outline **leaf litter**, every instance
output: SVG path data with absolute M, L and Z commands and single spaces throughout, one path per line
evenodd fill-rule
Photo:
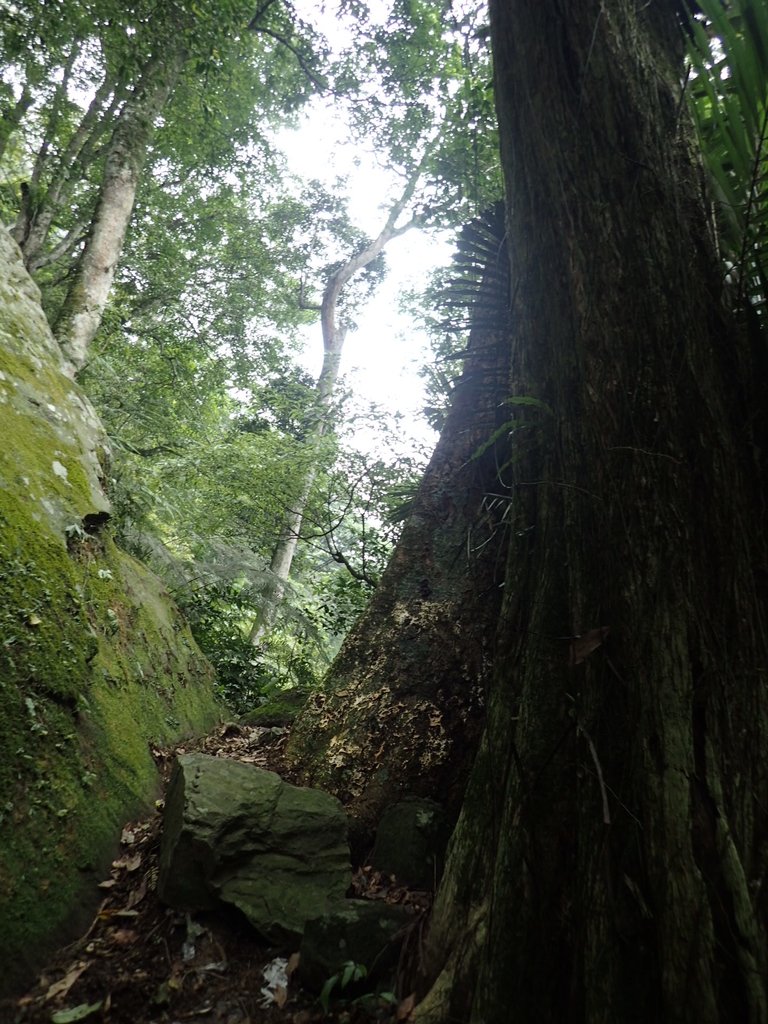
M 395 1000 L 336 1001 L 325 1014 L 315 994 L 300 989 L 294 976 L 299 960 L 297 951 L 289 957 L 265 944 L 242 916 L 225 909 L 191 915 L 163 906 L 156 895 L 163 802 L 158 800 L 151 818 L 125 824 L 121 833 L 119 855 L 112 861 L 110 877 L 97 884 L 102 898 L 89 928 L 81 938 L 58 951 L 41 973 L 35 986 L 20 999 L 0 1001 L 0 1020 L 15 1024 L 72 1024 L 81 1020 L 91 1024 L 316 1024 L 331 1021 L 347 1024 L 408 1021 L 415 1005 L 412 993 Z M 152 753 L 166 784 L 175 756 L 194 750 L 239 760 L 279 773 L 288 781 L 294 781 L 283 757 L 288 731 L 228 723 L 197 742 L 166 749 L 153 748 Z M 361 865 L 355 872 L 349 896 L 412 905 L 416 910 L 427 911 L 431 901 L 430 893 L 414 891 L 368 865 Z

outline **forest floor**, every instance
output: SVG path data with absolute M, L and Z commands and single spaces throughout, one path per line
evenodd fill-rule
M 0 1002 L 1 1024 L 203 1024 L 318 1024 L 323 1021 L 350 1024 L 407 1021 L 413 1006 L 412 996 L 390 992 L 352 1000 L 337 990 L 337 998 L 324 1007 L 316 994 L 301 990 L 293 977 L 299 957 L 268 947 L 242 916 L 220 912 L 186 914 L 162 905 L 156 892 L 162 820 L 162 800 L 148 819 L 124 825 L 119 854 L 113 862 L 110 876 L 99 884 L 103 897 L 90 927 L 82 937 L 59 951 L 41 973 L 35 986 L 19 1000 Z M 152 751 L 166 784 L 175 755 L 195 750 L 218 756 L 238 759 L 276 772 L 292 782 L 282 754 L 288 734 L 273 736 L 265 743 L 264 729 L 228 724 L 198 742 Z M 349 896 L 409 904 L 419 911 L 427 911 L 431 894 L 411 891 L 365 865 L 356 865 Z

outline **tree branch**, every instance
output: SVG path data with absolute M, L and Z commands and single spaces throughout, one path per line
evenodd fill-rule
M 350 259 L 328 280 L 323 295 L 321 314 L 324 348 L 326 352 L 333 352 L 338 346 L 338 338 L 339 330 L 336 324 L 336 308 L 339 296 L 343 287 L 359 270 L 364 268 L 376 258 L 392 238 L 397 237 L 417 226 L 422 219 L 415 214 L 404 224 L 398 227 L 397 222 L 403 211 L 412 198 L 422 174 L 423 168 L 430 152 L 429 148 L 409 177 L 401 195 L 391 206 L 384 226 L 378 236 L 358 254 Z
M 328 87 L 328 83 L 313 72 L 306 60 L 296 46 L 275 30 L 261 25 L 254 26 L 252 21 L 249 27 L 253 31 L 265 34 L 269 36 L 287 48 L 294 56 L 301 69 L 308 79 L 321 94 L 327 93 Z
M 352 576 L 357 580 L 372 588 L 377 586 L 378 581 L 370 576 L 362 570 L 359 570 L 353 567 L 345 555 L 339 549 L 330 549 L 330 553 L 333 560 L 340 564 L 343 564 Z
M 56 262 L 71 251 L 82 239 L 86 233 L 87 225 L 81 221 L 77 221 L 62 240 L 46 255 L 37 257 L 30 260 L 28 270 L 32 272 L 39 270 Z

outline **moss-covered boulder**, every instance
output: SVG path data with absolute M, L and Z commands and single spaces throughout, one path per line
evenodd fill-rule
M 109 534 L 109 502 L 103 485 L 109 458 L 104 432 L 86 397 L 65 374 L 61 356 L 40 307 L 38 290 L 24 270 L 17 249 L 5 231 L 0 229 L 0 694 L 0 961 L 4 966 L 0 991 L 9 992 L 20 986 L 51 947 L 69 936 L 93 909 L 96 891 L 92 884 L 108 864 L 123 821 L 153 800 L 158 783 L 149 745 L 207 729 L 218 717 L 211 672 L 160 582 L 139 563 L 116 547 Z
M 308 690 L 296 688 L 278 692 L 269 700 L 263 704 L 245 713 L 240 720 L 245 725 L 265 727 L 277 727 L 290 726 L 308 701 L 310 694 Z
M 158 888 L 161 899 L 176 908 L 189 911 L 212 909 L 222 904 L 236 907 L 267 940 L 293 949 L 303 934 L 305 921 L 318 917 L 342 900 L 352 880 L 345 811 L 339 801 L 325 792 L 286 784 L 277 774 L 235 760 L 196 753 L 179 756 L 167 793 Z

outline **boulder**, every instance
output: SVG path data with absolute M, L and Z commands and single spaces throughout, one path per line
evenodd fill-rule
M 149 745 L 177 744 L 182 737 L 207 731 L 221 717 L 214 690 L 215 678 L 163 585 L 151 572 L 117 546 L 110 529 L 109 452 L 105 431 L 83 390 L 66 374 L 61 352 L 46 322 L 37 288 L 25 270 L 17 246 L 0 225 L 0 438 L 0 573 L 0 907 L 0 996 L 25 989 L 53 948 L 70 941 L 87 927 L 100 898 L 95 885 L 110 867 L 124 822 L 151 809 L 157 796 L 158 778 Z
M 240 720 L 244 725 L 271 727 L 282 727 L 291 725 L 307 702 L 309 695 L 309 691 L 299 688 L 294 688 L 281 691 L 275 694 L 265 703 L 245 713 Z
M 369 860 L 373 867 L 387 874 L 395 875 L 398 881 L 420 889 L 434 889 L 442 873 L 445 852 L 450 833 L 450 825 L 447 817 L 440 805 L 428 799 L 409 797 L 387 808 L 383 814 L 378 826 L 375 844 Z
M 328 979 L 339 972 L 345 963 L 351 961 L 365 966 L 367 971 L 365 988 L 382 981 L 392 974 L 397 966 L 403 939 L 416 915 L 407 907 L 374 901 L 348 899 L 342 901 L 322 915 L 307 921 L 300 949 L 299 974 L 302 982 L 309 988 L 319 991 Z
M 190 911 L 210 909 L 224 903 L 238 908 L 266 940 L 285 945 L 297 944 L 307 920 L 319 916 L 344 895 L 351 882 L 346 816 L 341 804 L 327 793 L 286 784 L 277 774 L 237 761 L 196 753 L 178 757 L 166 798 L 158 887 L 161 899 L 173 907 Z

